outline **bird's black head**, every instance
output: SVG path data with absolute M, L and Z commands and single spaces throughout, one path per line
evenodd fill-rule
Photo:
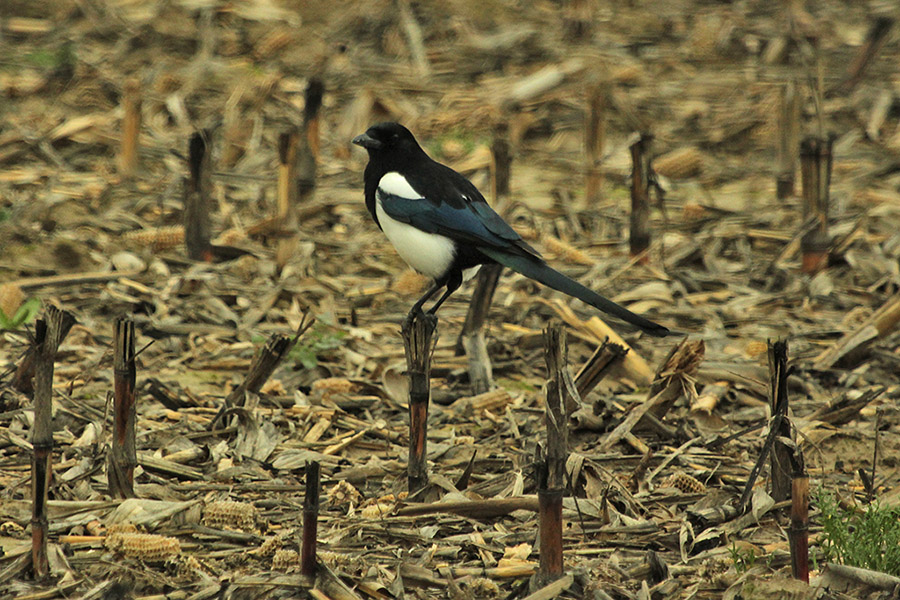
M 412 133 L 406 127 L 395 122 L 384 122 L 369 127 L 366 132 L 354 138 L 351 142 L 366 149 L 371 157 L 375 155 L 387 156 L 385 155 L 406 156 L 423 152 Z

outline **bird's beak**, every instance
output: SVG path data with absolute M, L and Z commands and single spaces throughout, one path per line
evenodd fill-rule
M 352 143 L 360 146 L 367 149 L 377 149 L 381 147 L 382 143 L 378 140 L 370 136 L 366 133 L 362 133 L 364 134 L 359 135 L 352 139 Z

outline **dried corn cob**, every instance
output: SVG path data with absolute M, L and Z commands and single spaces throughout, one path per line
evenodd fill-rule
M 180 225 L 137 230 L 126 233 L 123 237 L 125 241 L 144 246 L 149 246 L 154 252 L 181 246 L 184 242 L 184 227 Z
M 293 550 L 279 550 L 275 552 L 272 561 L 272 569 L 278 571 L 291 571 L 299 569 L 300 565 L 300 561 L 298 552 Z
M 669 476 L 661 485 L 663 487 L 672 487 L 677 489 L 686 494 L 698 494 L 705 493 L 706 487 L 702 482 L 691 476 L 682 472 L 678 472 Z
M 180 543 L 177 538 L 152 534 L 128 532 L 117 532 L 107 535 L 104 544 L 108 549 L 129 558 L 138 559 L 147 562 L 164 562 L 180 555 L 181 551 Z
M 214 501 L 204 506 L 202 520 L 205 525 L 223 529 L 237 529 L 247 531 L 251 531 L 256 529 L 259 512 L 257 508 L 250 503 L 231 501 Z

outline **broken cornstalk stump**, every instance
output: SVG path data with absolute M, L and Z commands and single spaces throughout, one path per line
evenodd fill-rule
M 559 324 L 553 324 L 544 331 L 545 355 L 549 376 L 546 391 L 545 417 L 547 430 L 546 446 L 537 445 L 535 470 L 539 507 L 540 563 L 539 570 L 533 583 L 539 588 L 563 576 L 562 500 L 565 488 L 566 464 L 568 456 L 568 418 L 573 404 L 577 403 L 575 385 L 567 368 L 567 347 L 565 329 Z
M 302 216 L 300 208 L 301 204 L 306 205 L 311 198 L 316 188 L 317 166 L 319 151 L 319 114 L 325 87 L 320 79 L 313 77 L 308 81 L 305 93 L 305 100 L 303 122 L 299 128 L 293 128 L 281 134 L 279 140 L 279 177 L 278 182 L 277 225 L 285 237 L 279 240 L 276 252 L 276 264 L 280 273 L 296 252 L 299 240 L 297 233 Z
M 881 407 L 876 409 L 876 414 L 874 432 L 874 436 L 873 453 L 871 471 L 868 475 L 868 478 L 871 483 L 867 490 L 867 502 L 871 503 L 874 499 L 877 489 L 876 478 L 879 450 L 880 435 L 882 419 L 884 413 Z M 866 478 L 862 478 L 864 482 Z
M 135 396 L 136 372 L 135 349 L 135 333 L 134 320 L 129 316 L 117 318 L 114 325 L 114 418 L 112 448 L 108 460 L 108 486 L 110 495 L 119 498 L 127 498 L 134 497 L 134 471 L 137 464 L 135 441 L 135 417 L 136 413 Z
M 808 538 L 809 522 L 809 479 L 805 469 L 802 453 L 798 450 L 792 454 L 791 522 L 789 532 L 789 540 L 792 570 L 792 577 L 809 583 L 809 542 Z
M 768 356 L 770 375 L 770 405 L 773 416 L 780 416 L 779 425 L 772 449 L 770 471 L 772 487 L 772 497 L 776 502 L 786 500 L 791 496 L 791 475 L 790 462 L 794 450 L 781 439 L 791 440 L 791 426 L 788 417 L 788 405 L 787 382 L 788 371 L 787 362 L 787 341 L 777 341 L 768 345 Z
M 512 153 L 509 138 L 509 127 L 507 122 L 502 121 L 495 126 L 491 147 L 491 180 L 492 202 L 496 206 L 502 198 L 509 196 L 510 192 L 512 158 Z
M 243 382 L 238 386 L 226 397 L 220 410 L 210 422 L 208 429 L 212 431 L 228 410 L 234 407 L 244 405 L 246 392 L 257 393 L 262 387 L 294 345 L 297 339 L 305 330 L 301 325 L 301 332 L 293 338 L 279 333 L 272 334 L 259 354 L 255 357 Z
M 319 509 L 320 487 L 320 465 L 318 461 L 307 461 L 306 467 L 305 494 L 303 508 L 303 528 L 301 548 L 301 574 L 307 577 L 315 576 L 317 568 L 317 522 Z
M 647 251 L 650 245 L 651 237 L 649 225 L 650 209 L 650 199 L 649 195 L 651 175 L 650 145 L 654 136 L 644 133 L 630 148 L 632 159 L 630 232 L 629 242 L 631 257 L 642 257 L 637 261 L 642 264 L 648 262 Z
M 430 394 L 430 377 L 431 357 L 434 346 L 433 342 L 437 321 L 435 315 L 418 310 L 404 321 L 401 332 L 404 344 L 409 382 L 409 391 L 408 404 L 410 420 L 408 475 L 408 490 L 410 494 L 420 491 L 428 484 L 427 453 L 427 423 Z
M 562 515 L 564 488 L 551 487 L 550 478 L 550 459 L 545 456 L 536 462 L 539 527 L 539 553 L 540 565 L 534 581 L 538 587 L 542 586 L 563 576 L 564 572 L 563 553 L 563 528 Z M 543 454 L 543 449 L 539 443 L 537 450 L 539 454 Z
M 651 404 L 648 411 L 635 423 L 635 430 L 640 427 L 652 429 L 661 436 L 672 439 L 678 436 L 662 420 L 670 411 L 677 400 L 681 397 L 687 395 L 691 397 L 692 393 L 689 391 L 693 386 L 699 368 L 705 358 L 705 343 L 701 340 L 692 340 L 686 337 L 672 347 L 666 357 L 660 364 L 650 385 L 645 404 Z M 625 421 L 632 419 L 630 414 Z
M 801 166 L 803 210 L 805 222 L 813 225 L 801 238 L 802 268 L 804 273 L 815 274 L 826 265 L 830 243 L 827 226 L 829 210 L 829 192 L 832 167 L 832 152 L 833 136 L 827 140 L 815 137 L 808 137 L 801 142 Z
M 185 243 L 188 256 L 191 260 L 212 262 L 213 252 L 211 241 L 211 221 L 209 212 L 211 201 L 211 185 L 210 150 L 206 132 L 197 132 L 191 136 L 189 143 L 189 176 L 184 183 L 184 211 Z
M 585 117 L 585 157 L 586 161 L 585 198 L 587 206 L 593 206 L 601 201 L 601 189 L 603 180 L 601 170 L 605 132 L 605 115 L 607 98 L 603 83 L 595 78 L 587 85 L 587 109 Z
M 298 174 L 299 166 L 299 147 L 300 133 L 295 129 L 283 132 L 279 136 L 278 147 L 279 161 L 276 212 L 277 227 L 283 237 L 279 239 L 276 254 L 276 264 L 279 272 L 281 272 L 295 252 L 298 243 L 297 234 L 298 217 L 297 212 L 301 187 Z
M 781 90 L 779 120 L 779 139 L 777 157 L 776 197 L 782 200 L 793 196 L 795 188 L 795 178 L 797 163 L 797 153 L 799 129 L 800 103 L 796 83 L 792 81 L 785 84 Z
M 563 24 L 566 40 L 582 41 L 588 40 L 591 35 L 596 3 L 591 0 L 567 0 L 563 10 Z
M 470 384 L 474 395 L 481 394 L 490 390 L 493 385 L 493 378 L 492 367 L 484 333 L 484 326 L 489 312 L 492 299 L 497 287 L 502 269 L 502 265 L 485 265 L 480 270 L 460 337 L 460 341 L 467 357 Z
M 22 393 L 31 396 L 35 390 L 34 378 L 38 360 L 37 355 L 36 346 L 32 345 L 27 348 L 18 364 L 10 384 L 13 388 Z M 60 345 L 68 334 L 71 328 L 75 323 L 75 319 L 66 319 L 61 323 L 62 329 L 60 332 Z
M 276 217 L 283 223 L 294 218 L 298 192 L 297 173 L 297 157 L 298 133 L 294 130 L 280 132 L 278 140 L 278 156 L 279 160 L 276 211 Z
M 123 177 L 131 177 L 138 168 L 139 144 L 139 137 L 142 119 L 141 109 L 142 105 L 140 84 L 137 79 L 130 79 L 125 82 L 122 99 L 124 113 L 122 125 L 118 163 L 119 174 Z
M 575 386 L 579 395 L 583 399 L 595 388 L 610 371 L 612 367 L 622 361 L 629 350 L 619 344 L 611 343 L 607 339 L 599 346 L 588 360 L 581 368 L 575 376 Z
M 303 202 L 309 199 L 316 187 L 317 163 L 320 151 L 320 113 L 324 92 L 324 85 L 321 79 L 314 77 L 309 80 L 305 92 L 305 99 L 303 125 L 303 143 L 299 144 L 297 159 L 298 194 L 299 200 Z
M 477 275 L 476 286 L 471 299 L 464 324 L 457 345 L 457 353 L 464 351 L 467 357 L 470 382 L 473 394 L 477 395 L 489 391 L 493 385 L 492 367 L 484 333 L 484 327 L 503 267 L 498 264 L 488 264 L 481 267 Z M 491 187 L 495 209 L 502 210 L 499 206 L 500 201 L 509 195 L 512 159 L 508 137 L 508 125 L 504 122 L 496 126 L 491 148 L 492 154 Z
M 739 503 L 740 510 L 743 512 L 749 509 L 754 484 L 763 466 L 778 437 L 784 434 L 783 424 L 787 419 L 787 378 L 790 373 L 786 366 L 788 345 L 786 341 L 778 341 L 769 346 L 772 405 L 778 407 L 773 410 L 768 433 L 756 462 L 750 472 Z M 789 457 L 783 463 L 781 458 L 778 462 L 779 468 L 789 470 Z M 775 486 L 774 479 L 783 475 L 776 476 L 774 472 L 776 464 L 773 460 L 773 491 Z M 790 490 L 790 476 L 788 475 L 788 490 Z
M 48 495 L 51 476 L 51 462 L 53 446 L 52 415 L 52 390 L 55 356 L 65 334 L 75 322 L 74 316 L 51 305 L 47 311 L 46 320 L 38 320 L 35 325 L 34 352 L 36 360 L 34 383 L 34 424 L 31 441 L 33 449 L 32 472 L 32 566 L 35 579 L 40 581 L 49 575 L 49 562 L 47 550 L 49 523 L 47 511 Z

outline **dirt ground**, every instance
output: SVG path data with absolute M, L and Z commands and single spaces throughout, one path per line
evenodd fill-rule
M 507 143 L 512 155 L 510 194 L 496 205 L 553 266 L 642 315 L 685 333 L 694 359 L 670 372 L 658 373 L 680 338 L 654 339 L 609 320 L 630 350 L 626 362 L 583 399 L 570 421 L 562 596 L 597 598 L 750 598 L 767 584 L 772 598 L 791 589 L 787 509 L 772 499 L 768 461 L 752 491 L 752 511 L 706 522 L 697 516 L 738 502 L 768 432 L 770 386 L 767 341 L 788 340 L 791 435 L 804 457 L 814 499 L 822 489 L 861 506 L 874 467 L 873 493 L 885 506 L 898 504 L 900 331 L 900 12 L 892 1 L 635 1 L 391 0 L 312 2 L 284 0 L 5 0 L 0 6 L 0 495 L 0 598 L 514 598 L 527 596 L 539 562 L 532 462 L 545 433 L 543 328 L 565 322 L 573 376 L 609 334 L 595 310 L 505 271 L 490 309 L 486 333 L 495 389 L 474 396 L 458 340 L 474 285 L 468 284 L 442 307 L 433 362 L 428 455 L 432 483 L 423 494 L 407 499 L 408 418 L 400 321 L 428 283 L 408 270 L 366 213 L 361 186 L 366 154 L 348 142 L 373 122 L 396 119 L 409 127 L 433 156 L 464 173 L 492 200 L 492 144 Z M 39 316 L 53 305 L 77 318 L 55 361 L 49 578 L 35 582 L 30 571 L 32 393 L 12 383 Z M 134 315 L 138 346 L 135 499 L 111 499 L 106 476 L 112 429 L 113 323 L 121 315 Z M 801 239 L 809 229 L 796 154 L 801 138 L 833 135 L 827 257 L 817 274 L 804 273 Z M 213 242 L 222 249 L 213 261 L 188 260 L 182 229 L 190 136 L 202 130 L 209 139 Z M 630 145 L 647 133 L 661 192 L 653 195 L 650 248 L 644 261 L 629 256 Z M 315 318 L 268 381 L 214 428 L 213 418 L 272 335 L 290 335 Z M 298 575 L 306 464 L 321 464 L 322 498 L 318 529 L 320 574 L 314 583 Z M 301 131 L 299 171 L 316 189 L 303 193 L 289 219 L 277 218 L 280 133 Z M 608 440 L 652 395 L 654 376 L 681 387 L 658 420 Z M 603 143 L 594 165 L 584 149 L 591 100 L 599 109 Z M 482 508 L 502 498 L 525 502 L 498 514 L 419 505 L 468 501 Z M 844 590 L 833 582 L 789 597 L 878 597 L 873 589 Z M 127 158 L 127 106 L 140 102 L 137 158 Z M 305 122 L 306 93 L 316 80 L 325 87 L 319 117 Z M 779 200 L 775 179 L 793 163 L 794 192 Z M 817 508 L 813 501 L 810 554 L 821 558 Z M 797 124 L 786 158 L 778 147 L 790 123 Z

